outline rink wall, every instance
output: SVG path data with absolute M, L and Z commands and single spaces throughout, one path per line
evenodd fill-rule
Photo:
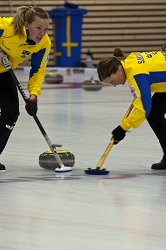
M 47 67 L 46 70 L 46 75 L 49 71 L 56 70 L 63 75 L 63 82 L 68 83 L 73 83 L 71 82 L 78 83 L 76 82 L 81 83 L 85 80 L 90 79 L 92 76 L 94 79 L 98 79 L 97 69 L 95 68 L 65 68 L 51 67 Z M 23 67 L 19 67 L 14 70 L 15 74 L 19 81 L 23 83 L 28 81 L 30 68 L 29 66 L 25 66 Z

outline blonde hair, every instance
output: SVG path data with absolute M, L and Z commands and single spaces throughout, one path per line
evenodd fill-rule
M 118 66 L 121 65 L 121 60 L 124 60 L 125 58 L 124 52 L 118 47 L 114 49 L 113 56 L 114 57 L 109 57 L 103 58 L 101 59 L 97 66 L 97 70 L 99 79 L 101 81 L 107 77 L 109 77 L 111 74 L 116 73 L 117 69 L 118 71 Z
M 12 23 L 14 26 L 14 34 L 17 35 L 17 33 L 20 37 L 24 36 L 24 34 L 23 27 L 25 22 L 28 22 L 30 24 L 35 21 L 35 17 L 37 16 L 43 19 L 49 19 L 49 16 L 47 12 L 41 8 L 40 7 L 26 6 L 21 6 L 16 9 L 16 15 L 15 15 Z

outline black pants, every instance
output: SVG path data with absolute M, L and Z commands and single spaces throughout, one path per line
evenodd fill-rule
M 165 117 L 166 111 L 166 93 L 154 93 L 154 94 L 152 97 L 152 109 L 148 118 L 147 119 L 148 122 L 152 129 L 156 135 L 163 150 L 163 155 L 164 153 L 163 159 L 166 160 L 166 121 Z
M 4 72 L 6 73 L 0 73 L 0 111 L 1 109 L 0 118 L 0 154 L 1 154 L 6 145 L 10 135 L 14 127 L 19 115 L 19 101 L 18 96 L 17 89 L 10 76 L 9 72 Z

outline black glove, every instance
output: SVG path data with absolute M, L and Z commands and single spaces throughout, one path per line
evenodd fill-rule
M 37 105 L 37 98 L 32 100 L 29 98 L 27 99 L 27 103 L 25 107 L 26 110 L 29 115 L 32 116 L 35 114 L 36 116 L 38 108 Z
M 127 131 L 124 130 L 120 127 L 122 126 L 119 126 L 113 130 L 112 133 L 114 140 L 114 144 L 118 144 L 121 140 L 123 140 L 125 136 Z

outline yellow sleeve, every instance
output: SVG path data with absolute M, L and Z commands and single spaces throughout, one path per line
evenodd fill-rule
M 129 117 L 121 121 L 120 125 L 125 131 L 127 131 L 131 128 L 136 128 L 141 125 L 150 113 L 151 108 L 152 104 L 151 97 L 150 82 L 149 75 L 146 73 L 138 73 L 128 79 L 128 84 L 132 93 L 134 98 L 133 105 L 133 110 L 129 116 Z
M 45 70 L 48 63 L 50 50 L 51 46 L 51 43 L 49 39 L 47 39 L 45 46 L 46 47 L 44 47 L 36 53 L 32 54 L 31 61 L 31 66 L 30 75 L 28 83 L 28 90 L 30 95 L 33 94 L 37 96 L 40 94 L 41 94 L 41 88 L 45 74 Z
M 142 103 L 140 99 L 141 98 L 136 98 L 133 103 L 133 109 L 130 116 L 129 117 L 124 119 L 120 124 L 121 127 L 126 131 L 127 131 L 131 128 L 136 128 L 141 125 L 146 118 L 145 115 L 145 111 L 142 105 Z

